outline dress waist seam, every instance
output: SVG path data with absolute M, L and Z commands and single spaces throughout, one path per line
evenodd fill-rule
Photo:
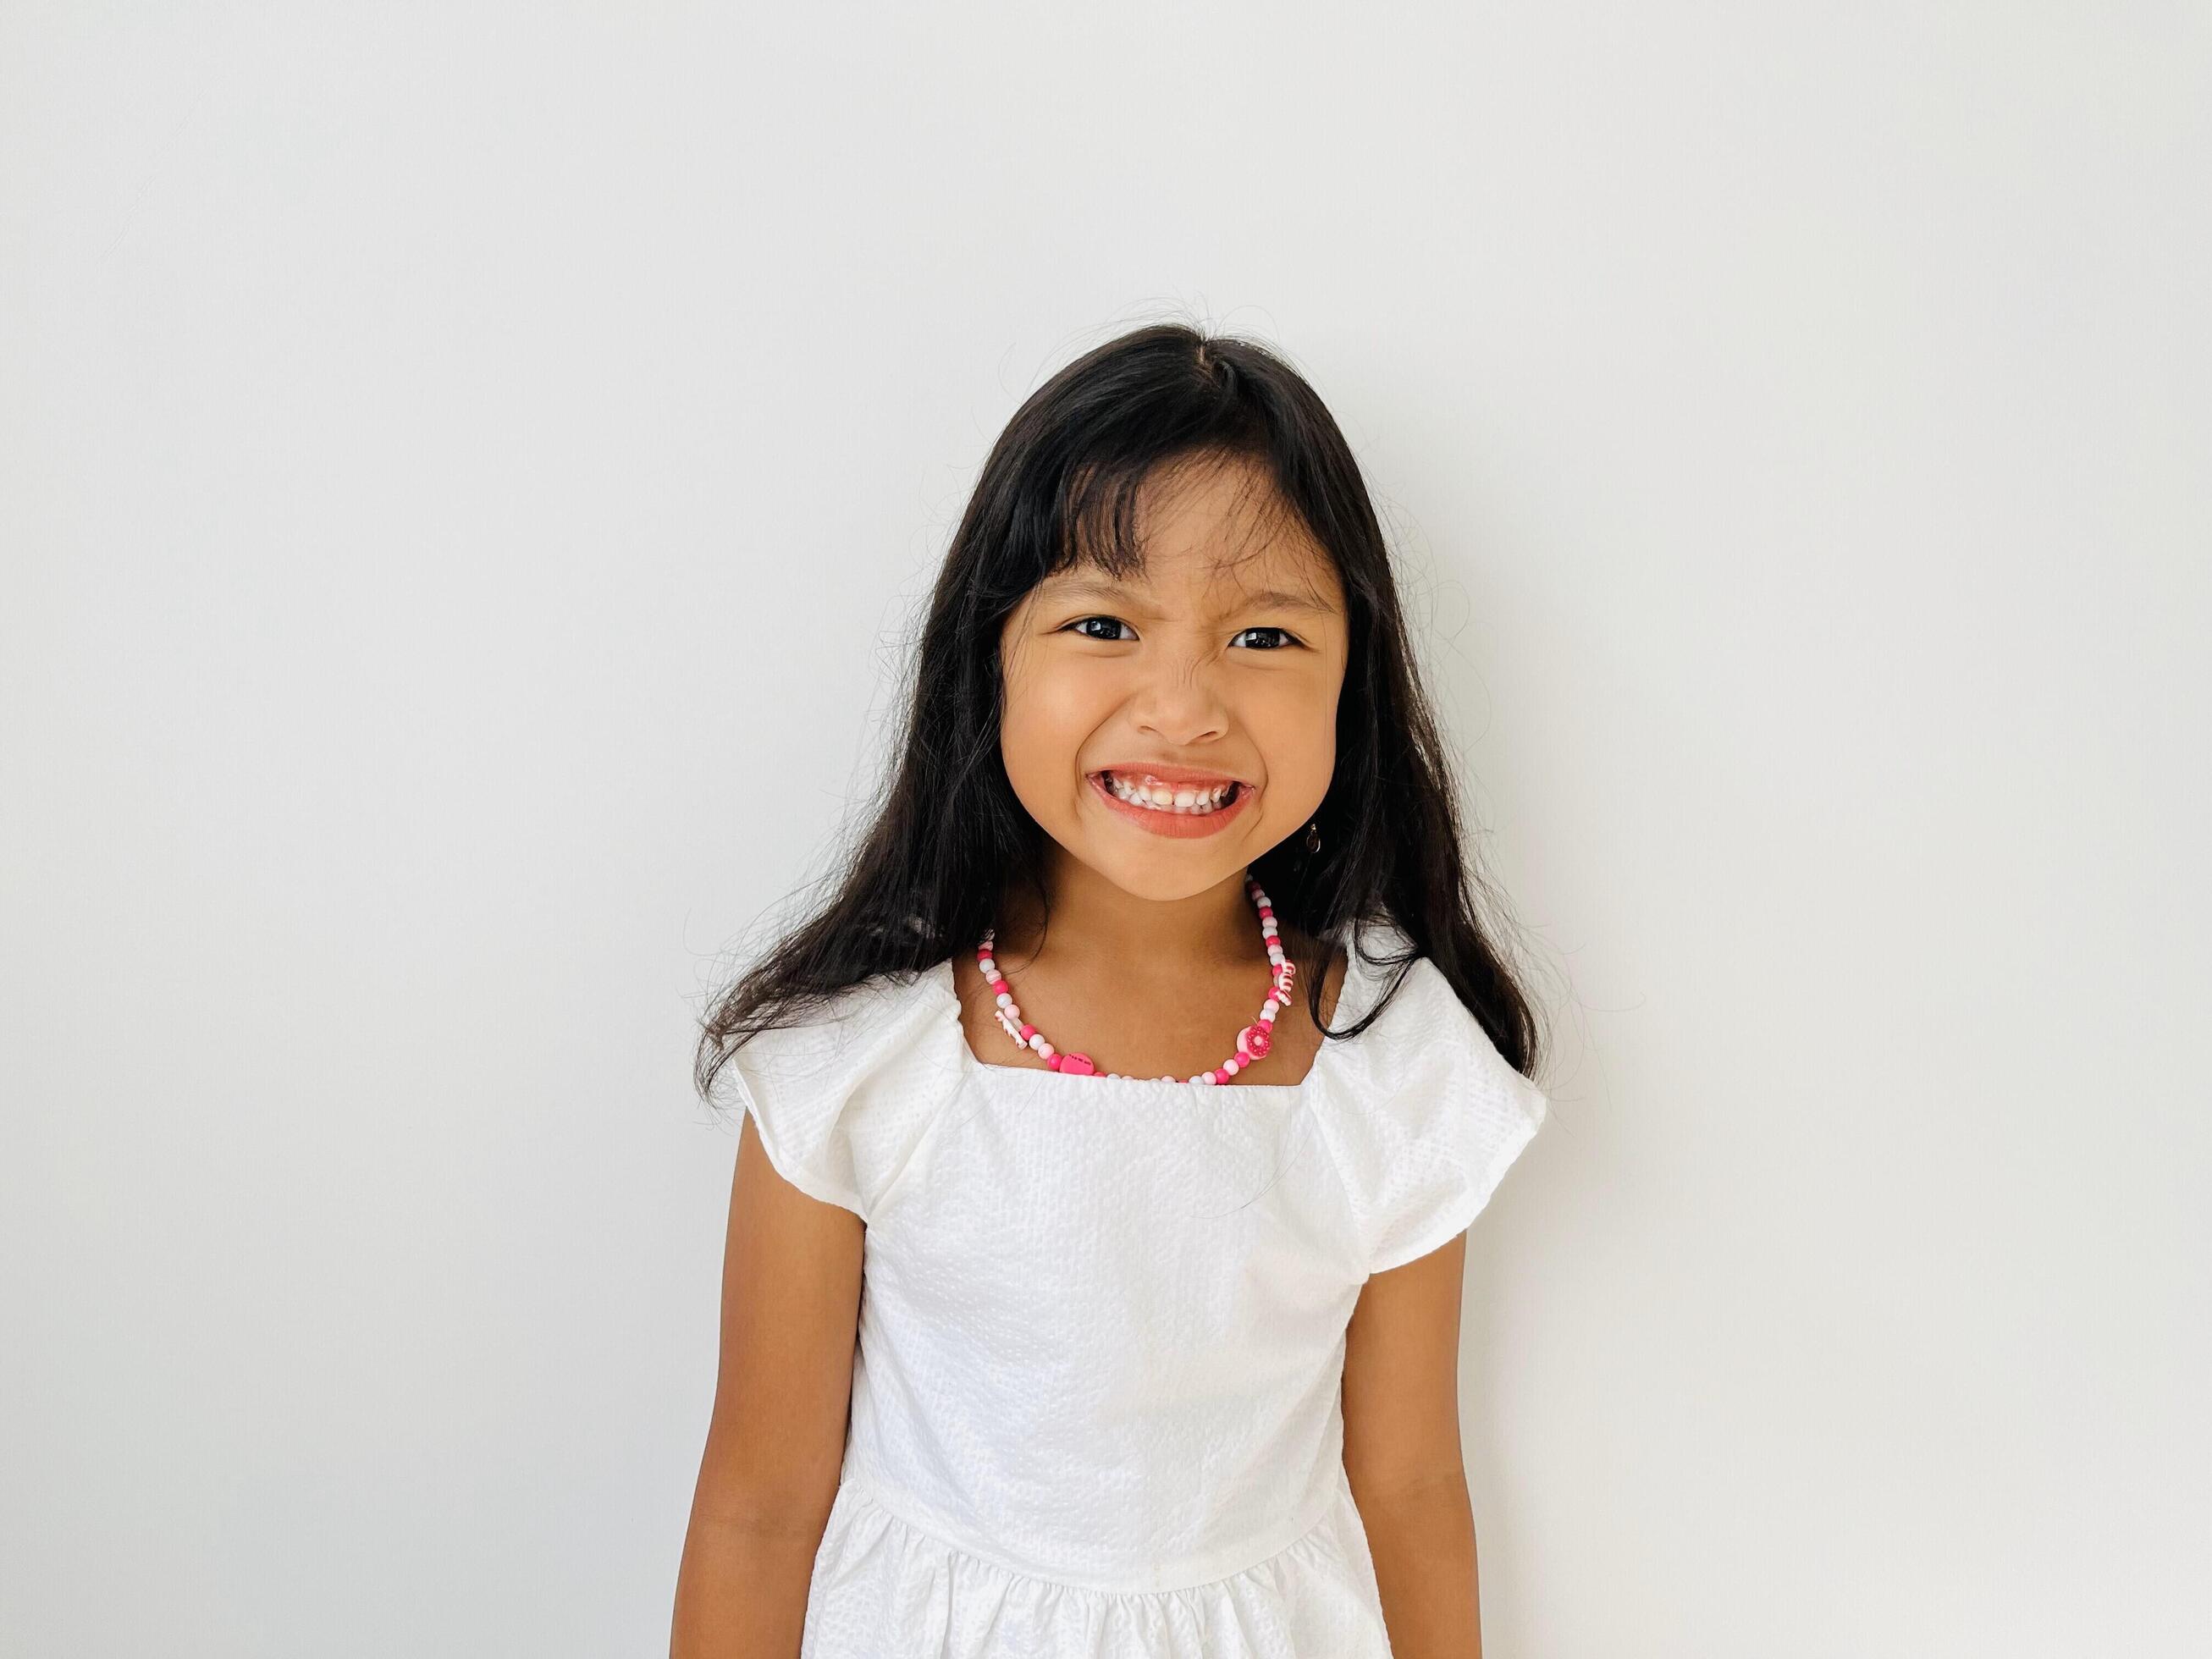
M 948 1534 L 935 1520 L 857 1467 L 848 1466 L 840 1491 L 880 1510 L 895 1522 L 939 1547 L 967 1557 L 1006 1574 L 1056 1589 L 1121 1598 L 1139 1595 L 1169 1595 L 1199 1589 L 1253 1571 L 1301 1544 L 1322 1528 L 1339 1504 L 1350 1499 L 1350 1491 L 1340 1465 L 1315 1501 L 1296 1516 L 1276 1542 L 1261 1544 L 1258 1554 L 1247 1556 L 1241 1551 L 1217 1550 L 1190 1558 L 1166 1574 L 1175 1582 L 1132 1584 L 1123 1581 L 1054 1576 L 992 1549 Z

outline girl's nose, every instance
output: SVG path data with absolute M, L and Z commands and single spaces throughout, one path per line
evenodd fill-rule
M 1228 724 L 1227 709 L 1211 674 L 1205 667 L 1184 662 L 1150 675 L 1131 697 L 1131 712 L 1134 723 L 1170 744 L 1186 745 L 1224 734 Z

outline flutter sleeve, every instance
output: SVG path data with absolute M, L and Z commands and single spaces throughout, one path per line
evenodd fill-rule
M 721 1103 L 751 1115 L 767 1158 L 781 1176 L 809 1196 L 872 1220 L 959 1081 L 960 1048 L 965 1045 L 956 1000 L 931 973 L 903 984 L 881 975 L 843 992 L 804 1023 L 763 1030 L 729 1053 L 714 1090 Z
M 1446 1244 L 1472 1224 L 1547 1115 L 1547 1097 L 1511 1066 L 1438 969 L 1423 957 L 1399 988 L 1404 1004 L 1389 1008 L 1370 1035 L 1388 1037 L 1387 1057 L 1371 1073 L 1376 1085 L 1360 1115 L 1364 1132 L 1352 1139 L 1358 1168 L 1351 1173 L 1353 1202 L 1370 1274 L 1403 1265 Z

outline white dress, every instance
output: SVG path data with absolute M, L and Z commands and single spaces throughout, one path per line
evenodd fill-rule
M 1367 1539 L 1343 1474 L 1340 1385 L 1346 1326 L 1365 1278 L 1444 1245 L 1468 1225 L 1546 1115 L 1546 1096 L 1510 1066 L 1425 957 L 1375 1024 L 1350 1042 L 1326 1040 L 1301 1082 L 1220 1085 L 1066 1074 L 981 1060 L 968 1047 L 949 961 L 907 980 L 881 975 L 845 994 L 830 1016 L 754 1038 L 726 1066 L 775 1168 L 802 1190 L 866 1221 L 855 1369 L 841 1484 L 814 1559 L 801 1659 L 1378 1659 L 1389 1652 Z M 1342 1027 L 1387 989 L 1387 969 L 1364 958 L 1353 949 L 1332 1023 Z M 1396 952 L 1404 935 L 1370 926 Z

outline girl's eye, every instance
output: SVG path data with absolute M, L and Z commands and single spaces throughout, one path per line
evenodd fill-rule
M 1120 629 L 1128 626 L 1119 618 L 1103 615 L 1095 615 L 1079 618 L 1066 626 L 1062 631 L 1076 630 L 1086 637 L 1109 642 L 1121 642 L 1117 634 L 1090 631 L 1090 623 L 1103 623 L 1109 629 Z M 1275 650 L 1303 643 L 1296 635 L 1279 627 L 1261 626 L 1241 629 L 1237 637 L 1253 634 L 1279 636 L 1281 643 L 1266 643 L 1261 649 Z

